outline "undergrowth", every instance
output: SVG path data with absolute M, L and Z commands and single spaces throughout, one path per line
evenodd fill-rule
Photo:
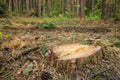
M 55 27 L 55 25 L 53 23 L 49 22 L 43 22 L 39 23 L 35 26 L 41 27 L 46 29 L 50 29 Z
M 110 42 L 114 44 L 113 45 L 117 46 L 115 47 L 120 47 L 120 40 L 116 37 L 111 37 Z

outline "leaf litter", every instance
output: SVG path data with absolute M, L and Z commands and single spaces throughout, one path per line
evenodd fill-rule
M 108 26 L 118 26 L 119 24 L 118 25 L 113 22 L 112 23 L 108 21 L 109 22 L 97 21 L 83 21 L 79 22 L 79 20 L 74 20 L 74 25 L 70 20 L 69 22 L 63 21 L 64 25 L 64 27 L 62 23 L 58 22 L 53 22 L 60 27 L 53 29 L 49 30 L 43 29 L 38 29 L 32 24 L 28 23 L 24 24 L 21 23 L 19 24 L 15 22 L 12 22 L 12 28 L 4 28 L 0 29 L 3 33 L 4 36 L 4 34 L 8 34 L 12 35 L 10 39 L 5 39 L 0 41 L 3 44 L 0 44 L 1 49 L 0 50 L 0 69 L 0 79 L 9 79 L 13 78 L 17 80 L 30 80 L 28 79 L 35 80 L 41 80 L 48 79 L 59 80 L 63 80 L 67 78 L 68 80 L 83 79 L 88 79 L 93 80 L 96 78 L 100 79 L 100 78 L 104 79 L 107 77 L 108 79 L 115 80 L 119 80 L 120 70 L 119 64 L 120 58 L 119 60 L 120 52 L 119 54 L 120 48 L 113 45 L 110 41 L 110 37 L 112 37 L 118 35 L 116 32 L 109 30 Z M 96 54 L 93 56 L 83 59 L 78 59 L 77 62 L 73 60 L 71 61 L 57 61 L 53 54 L 51 54 L 52 52 L 52 48 L 56 46 L 62 45 L 66 45 L 66 43 L 69 47 L 71 43 L 73 44 L 80 43 L 78 44 L 88 45 L 92 44 L 101 46 L 100 54 Z M 73 48 L 68 49 L 67 45 L 65 48 L 64 46 L 60 49 L 66 52 L 71 49 L 72 52 L 75 53 L 74 52 Z M 72 66 L 73 70 L 72 75 L 69 71 L 67 72 L 64 70 L 71 67 L 68 66 Z M 63 52 L 65 54 L 59 55 L 60 60 L 64 58 L 62 57 L 66 55 L 67 54 Z M 87 51 L 89 48 L 88 46 L 84 46 Z M 24 28 L 27 24 L 29 28 Z M 112 68 L 108 72 L 108 67 Z M 77 44 L 74 49 L 77 50 Z M 113 73 L 115 75 L 111 77 L 110 77 Z M 71 54 L 70 58 L 74 56 L 72 55 Z M 119 33 L 119 30 L 116 31 Z M 46 57 L 48 57 L 47 61 Z M 105 26 L 100 26 L 103 25 Z

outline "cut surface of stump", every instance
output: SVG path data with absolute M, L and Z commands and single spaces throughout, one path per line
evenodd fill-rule
M 81 58 L 87 57 L 99 51 L 101 48 L 100 46 L 88 45 L 73 44 L 72 44 L 68 45 L 64 45 L 58 46 L 54 48 L 53 47 L 53 52 L 58 58 L 58 60 L 67 60 Z

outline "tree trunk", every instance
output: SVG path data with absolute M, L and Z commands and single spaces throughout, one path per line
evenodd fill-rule
M 14 10 L 14 0 L 11 0 L 11 5 L 12 7 L 11 8 L 13 12 Z
M 105 19 L 106 15 L 105 17 L 106 8 L 106 5 L 105 4 L 106 0 L 102 0 L 102 5 L 101 3 L 102 9 L 102 19 Z
M 76 17 L 80 16 L 79 15 L 79 10 L 80 6 L 79 2 L 80 4 L 79 0 L 77 0 L 76 4 L 77 2 L 76 7 L 76 13 L 74 14 L 78 15 Z
M 46 2 L 47 1 L 43 0 L 43 16 L 46 16 Z
M 108 19 L 110 13 L 109 12 L 109 4 L 106 0 L 105 5 L 105 19 Z
M 67 10 L 69 14 L 71 11 L 71 7 L 70 0 L 66 0 Z
M 94 15 L 94 11 L 95 5 L 95 0 L 92 0 L 92 15 Z
M 21 5 L 21 0 L 18 0 L 18 7 L 19 15 L 23 14 L 22 13 L 22 5 L 21 7 L 22 3 Z
M 65 11 L 64 10 L 65 6 L 64 8 L 64 2 L 66 1 L 62 0 L 61 4 L 62 6 L 62 13 L 63 15 Z
M 9 11 L 12 11 L 12 0 L 9 0 Z
M 38 0 L 38 16 L 41 17 L 41 7 L 42 3 L 41 5 L 41 0 Z
M 62 0 L 60 0 L 59 3 L 60 7 L 59 5 L 59 12 L 61 15 L 62 9 Z
M 81 7 L 81 19 L 84 19 L 85 17 L 85 10 L 84 12 L 85 4 L 85 0 L 81 0 L 80 9 Z
M 48 0 L 48 15 L 51 16 L 52 4 L 52 0 Z
M 116 17 L 116 13 L 117 9 L 116 11 L 116 5 L 117 3 L 116 2 L 118 1 L 114 0 L 113 12 L 113 17 L 116 18 L 118 17 Z
M 26 16 L 29 17 L 29 0 L 26 0 Z

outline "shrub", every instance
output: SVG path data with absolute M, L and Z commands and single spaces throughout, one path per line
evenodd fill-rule
M 50 29 L 55 27 L 53 23 L 47 22 L 40 22 L 42 23 L 38 23 L 37 26 L 40 27 L 47 29 Z

